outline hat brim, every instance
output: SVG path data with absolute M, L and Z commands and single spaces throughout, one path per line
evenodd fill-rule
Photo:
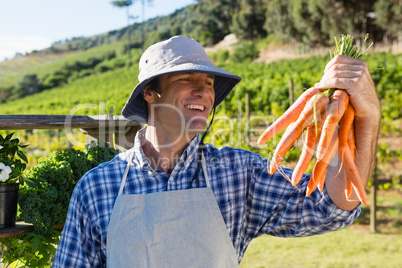
M 210 64 L 194 63 L 184 63 L 170 68 L 168 72 L 164 71 L 164 72 L 157 73 L 150 77 L 142 81 L 136 86 L 122 110 L 122 115 L 127 119 L 133 122 L 143 124 L 147 124 L 147 105 L 143 95 L 143 89 L 154 79 L 159 76 L 181 72 L 198 72 L 211 74 L 215 76 L 214 88 L 215 90 L 215 97 L 214 108 L 222 102 L 235 86 L 235 85 L 241 81 L 240 77 Z

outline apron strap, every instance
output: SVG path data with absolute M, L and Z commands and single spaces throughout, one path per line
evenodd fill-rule
M 214 107 L 212 112 L 212 116 L 211 121 L 210 121 L 206 130 L 203 134 L 200 140 L 199 145 L 198 152 L 197 152 L 199 159 L 198 157 L 197 164 L 197 170 L 192 182 L 195 178 L 197 181 L 199 187 L 199 177 L 198 179 L 199 171 L 199 161 L 201 161 L 201 163 L 205 179 L 207 187 L 211 188 L 210 183 L 210 181 L 207 170 L 206 165 L 206 161 L 204 155 L 204 151 L 205 147 L 204 140 L 205 137 L 209 131 L 213 122 L 215 114 L 215 107 Z
M 118 195 L 121 195 L 123 192 L 125 184 L 127 177 L 131 164 L 132 160 L 133 160 L 134 152 L 134 151 L 130 154 L 128 163 L 123 176 L 119 191 Z
M 206 166 L 206 161 L 204 156 L 204 152 L 202 150 L 201 155 L 201 161 L 202 167 L 206 182 L 207 187 L 211 188 L 210 182 L 209 175 L 208 177 L 208 172 Z

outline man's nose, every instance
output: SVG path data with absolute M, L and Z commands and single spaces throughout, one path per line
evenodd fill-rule
M 206 81 L 197 81 L 197 83 L 195 83 L 192 93 L 197 96 L 209 96 L 213 90 L 212 88 L 211 90 L 211 86 L 208 85 L 204 82 Z

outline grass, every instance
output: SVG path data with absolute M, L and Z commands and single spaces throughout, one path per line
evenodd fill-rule
M 401 267 L 402 261 L 402 234 L 397 234 L 388 235 L 386 234 L 371 234 L 365 231 L 353 229 L 353 226 L 340 231 L 313 237 L 301 238 L 281 238 L 264 236 L 254 240 L 250 245 L 240 266 L 241 268 L 252 267 L 306 267 L 362 267 Z
M 392 268 L 402 267 L 402 232 L 401 205 L 402 201 L 400 192 L 392 191 L 380 191 L 378 198 L 378 203 L 379 233 L 370 233 L 367 220 L 369 217 L 369 207 L 364 206 L 361 215 L 351 226 L 339 231 L 312 237 L 300 238 L 282 238 L 267 236 L 267 235 L 259 237 L 251 242 L 241 263 L 239 268 L 249 268 L 274 267 L 282 268 L 286 267 L 308 268 L 312 267 L 317 268 L 344 268 L 351 267 L 355 268 L 380 267 Z

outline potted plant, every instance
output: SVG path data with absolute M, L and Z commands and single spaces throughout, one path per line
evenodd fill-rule
M 15 226 L 17 211 L 17 207 L 19 183 L 23 181 L 22 176 L 27 164 L 27 158 L 23 152 L 19 149 L 28 146 L 26 145 L 21 145 L 19 139 L 16 138 L 12 139 L 14 132 L 4 137 L 0 134 L 0 228 L 6 228 Z

